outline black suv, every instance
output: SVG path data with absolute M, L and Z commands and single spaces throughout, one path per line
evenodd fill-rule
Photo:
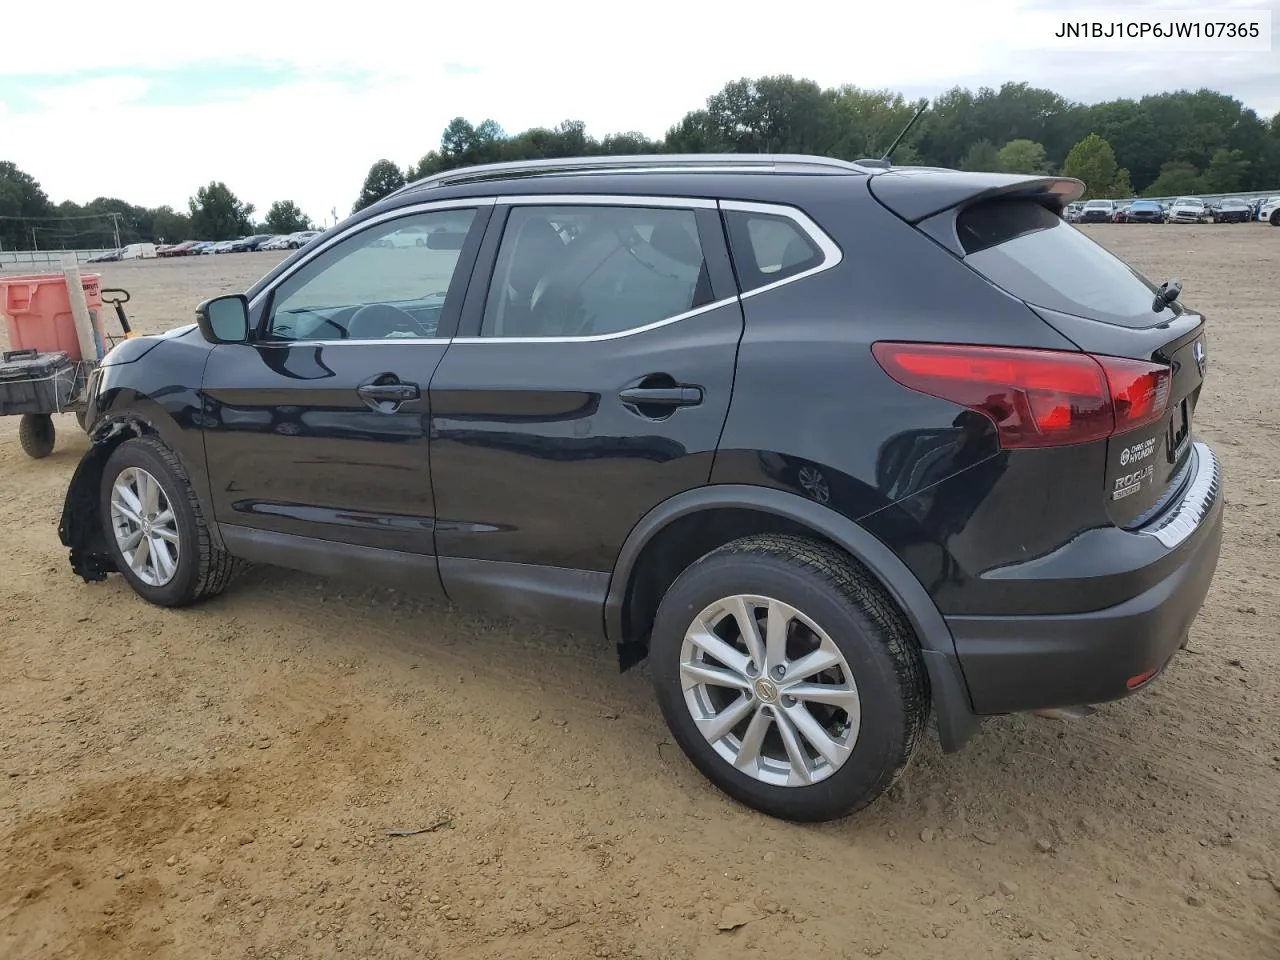
M 933 714 L 944 750 L 958 750 L 984 715 L 1082 706 L 1126 696 L 1160 673 L 1184 641 L 1210 586 L 1220 548 L 1222 509 L 1218 460 L 1190 431 L 1205 372 L 1204 320 L 1178 303 L 1178 283 L 1157 288 L 1060 218 L 1083 185 L 1061 178 L 966 173 L 809 157 L 662 156 L 544 161 L 458 170 L 409 185 L 310 243 L 248 290 L 202 303 L 195 325 L 117 345 L 91 379 L 89 425 L 93 443 L 71 481 L 59 530 L 75 571 L 90 581 L 118 569 L 145 600 L 175 607 L 221 592 L 242 560 L 352 577 L 609 637 L 624 669 L 648 656 L 661 709 L 681 747 L 708 778 L 742 802 L 785 819 L 827 820 L 863 806 L 895 782 Z

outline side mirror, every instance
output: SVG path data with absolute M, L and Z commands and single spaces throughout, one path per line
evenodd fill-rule
M 242 293 L 211 298 L 201 303 L 196 309 L 196 319 L 201 332 L 205 339 L 214 344 L 239 343 L 247 342 L 249 335 L 248 299 Z

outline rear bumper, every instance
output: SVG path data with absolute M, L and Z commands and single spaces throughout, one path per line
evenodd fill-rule
M 1115 571 L 1117 552 L 1132 557 L 1134 569 L 1108 575 L 1127 576 L 1144 566 L 1173 563 L 1172 569 L 1153 585 L 1120 604 L 1092 612 L 1046 616 L 955 616 L 947 618 L 975 713 L 985 715 L 1098 703 L 1124 697 L 1147 682 L 1133 679 L 1161 672 L 1181 646 L 1207 595 L 1219 557 L 1223 520 L 1220 465 L 1207 445 L 1195 443 L 1196 470 L 1179 501 L 1144 529 L 1132 532 L 1116 529 L 1096 538 L 1082 537 L 1067 549 L 1067 564 Z

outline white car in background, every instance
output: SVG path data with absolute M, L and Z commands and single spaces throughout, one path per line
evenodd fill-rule
M 317 230 L 305 230 L 293 234 L 286 238 L 287 241 L 286 246 L 291 249 L 296 249 L 303 246 L 322 232 Z
M 1258 221 L 1263 222 L 1268 222 L 1274 226 L 1280 226 L 1280 196 L 1272 196 L 1263 201 L 1259 208 Z
M 1168 219 L 1170 223 L 1207 223 L 1211 218 L 1211 214 L 1205 202 L 1198 198 L 1190 198 L 1184 197 L 1176 200 L 1170 210 Z

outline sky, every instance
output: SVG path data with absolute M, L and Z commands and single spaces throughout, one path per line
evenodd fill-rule
M 143 206 L 170 205 L 182 211 L 197 187 L 216 178 L 263 214 L 274 200 L 292 199 L 319 223 L 347 216 L 370 164 L 384 156 L 405 167 L 439 144 L 439 135 L 452 116 L 496 120 L 508 133 L 580 118 L 594 136 L 634 129 L 656 137 L 732 79 L 787 73 L 829 86 L 847 84 L 930 97 L 949 89 L 1025 81 L 1085 102 L 1204 86 L 1230 94 L 1268 118 L 1280 110 L 1280 39 L 1273 31 L 1269 51 L 1168 51 L 1146 41 L 1108 49 L 1067 48 L 1045 35 L 1049 22 L 1091 15 L 1099 4 L 1068 0 L 915 0 L 911 4 L 813 0 L 805 4 L 652 0 L 630 5 L 575 1 L 467 3 L 379 0 L 358 4 L 222 0 L 201 4 L 133 0 L 116 4 L 63 0 L 53 21 L 42 4 L 11 0 L 3 13 L 4 52 L 0 59 L 0 155 L 36 177 L 54 202 L 112 196 Z M 1280 0 L 1226 0 L 1209 9 L 1215 21 L 1264 10 L 1280 30 Z M 1173 0 L 1144 5 L 1132 1 L 1106 14 L 1145 18 L 1186 5 Z

